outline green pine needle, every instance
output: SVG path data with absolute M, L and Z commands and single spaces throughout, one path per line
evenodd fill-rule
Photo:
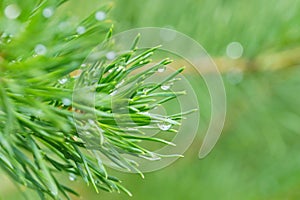
M 146 84 L 145 80 L 156 73 L 159 67 L 168 65 L 172 60 L 166 59 L 142 72 L 136 71 L 150 64 L 150 58 L 158 47 L 143 51 L 138 50 L 137 46 L 139 37 L 134 41 L 131 49 L 124 53 L 119 55 L 111 62 L 104 55 L 91 60 L 85 60 L 100 40 L 109 43 L 112 33 L 110 21 L 106 19 L 97 20 L 97 11 L 102 15 L 109 11 L 110 6 L 104 6 L 76 25 L 70 22 L 71 17 L 60 14 L 60 6 L 64 1 L 43 1 L 18 2 L 13 3 L 22 12 L 14 19 L 10 19 L 9 13 L 0 14 L 0 157 L 0 166 L 15 182 L 37 191 L 42 200 L 49 197 L 53 199 L 70 198 L 69 193 L 78 195 L 76 191 L 57 180 L 63 174 L 70 174 L 71 180 L 80 177 L 88 184 L 90 184 L 97 190 L 124 192 L 131 195 L 120 183 L 118 179 L 108 174 L 103 159 L 102 155 L 121 169 L 142 174 L 134 161 L 128 159 L 123 155 L 128 155 L 151 160 L 161 157 L 142 146 L 142 141 L 149 141 L 172 145 L 172 143 L 163 139 L 146 136 L 143 128 L 151 128 L 159 131 L 158 123 L 167 123 L 175 127 L 169 131 L 175 133 L 179 126 L 182 115 L 163 116 L 150 113 L 155 107 L 171 100 L 185 92 L 170 92 L 159 90 L 164 83 L 175 81 L 177 75 L 182 72 L 183 68 L 156 84 Z M 94 106 L 90 106 L 88 98 L 82 94 L 84 98 L 74 97 L 74 88 L 90 88 L 90 93 L 95 94 Z M 4 10 L 9 4 L 5 1 L 0 3 L 0 10 Z M 59 19 L 55 16 L 58 12 Z

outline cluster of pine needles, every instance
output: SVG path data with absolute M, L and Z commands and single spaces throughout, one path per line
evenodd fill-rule
M 132 48 L 125 52 L 94 57 L 90 59 L 86 59 L 98 43 L 109 43 L 112 35 L 111 21 L 106 18 L 111 6 L 104 6 L 100 8 L 78 24 L 70 22 L 73 17 L 60 13 L 60 6 L 66 1 L 35 1 L 0 1 L 0 10 L 5 11 L 0 14 L 0 155 L 0 166 L 15 182 L 37 191 L 42 200 L 48 197 L 55 199 L 70 198 L 69 193 L 78 195 L 76 191 L 62 183 L 59 179 L 64 174 L 68 175 L 72 180 L 80 176 L 87 184 L 91 184 L 97 192 L 101 189 L 108 191 L 123 191 L 131 195 L 121 184 L 119 179 L 108 174 L 103 159 L 109 160 L 113 166 L 129 171 L 142 174 L 138 169 L 138 163 L 124 155 L 153 160 L 163 157 L 140 145 L 144 141 L 151 141 L 171 145 L 172 143 L 159 138 L 144 135 L 144 129 L 151 129 L 168 132 L 176 132 L 182 119 L 182 113 L 167 116 L 150 113 L 154 108 L 183 94 L 183 91 L 162 90 L 161 86 L 174 80 L 183 69 L 181 68 L 158 83 L 146 84 L 145 80 L 154 75 L 172 61 L 165 59 L 153 65 L 150 58 L 158 47 L 145 50 L 138 50 L 138 37 L 133 43 Z M 144 66 L 149 66 L 144 70 L 136 71 Z M 163 124 L 163 128 L 158 125 Z

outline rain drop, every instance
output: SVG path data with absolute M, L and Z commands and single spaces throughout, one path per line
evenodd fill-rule
M 83 26 L 79 26 L 76 30 L 76 32 L 80 35 L 85 33 L 86 31 L 85 27 Z
M 161 65 L 161 67 L 160 65 L 157 71 L 161 73 L 165 71 L 166 70 L 166 66 L 165 65 Z
M 71 101 L 71 100 L 67 98 L 63 98 L 62 101 L 63 105 L 68 106 L 70 106 L 72 102 Z
M 69 180 L 71 181 L 75 181 L 77 177 L 76 176 L 75 174 L 71 173 L 69 175 Z
M 67 78 L 62 78 L 64 79 L 60 79 L 58 82 L 61 84 L 65 84 L 68 80 Z
M 161 85 L 161 89 L 164 90 L 169 90 L 170 89 L 172 84 L 170 83 L 163 83 L 165 84 Z
M 158 123 L 157 126 L 158 126 L 160 130 L 165 131 L 169 130 L 170 129 L 172 125 L 170 123 L 162 122 L 163 123 Z
M 115 59 L 116 55 L 115 52 L 111 51 L 106 54 L 106 58 L 109 60 L 111 60 Z
M 40 44 L 36 45 L 34 50 L 37 55 L 45 55 L 47 51 L 47 49 L 43 44 Z
M 42 13 L 45 18 L 50 18 L 53 14 L 54 13 L 53 9 L 48 7 L 49 8 L 45 8 Z
M 95 16 L 96 20 L 101 21 L 103 21 L 106 17 L 106 13 L 102 11 L 97 11 L 99 12 L 96 12 Z
M 11 4 L 7 6 L 4 11 L 5 16 L 9 19 L 15 19 L 19 17 L 21 13 L 21 11 L 19 7 L 15 4 Z

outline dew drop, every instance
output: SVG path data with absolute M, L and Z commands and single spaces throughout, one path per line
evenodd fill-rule
M 76 30 L 76 32 L 80 35 L 85 33 L 86 31 L 85 27 L 83 26 L 79 26 Z
M 106 13 L 102 11 L 99 11 L 95 13 L 95 16 L 96 20 L 101 21 L 103 21 L 106 17 Z
M 7 6 L 4 11 L 5 16 L 9 19 L 15 19 L 19 17 L 21 13 L 21 9 L 17 6 L 19 5 L 13 4 L 11 4 Z
M 44 9 L 42 13 L 45 18 L 50 18 L 53 14 L 54 12 L 52 8 L 48 7 Z
M 164 122 L 160 122 L 162 123 L 158 123 L 157 126 L 158 126 L 160 130 L 165 131 L 169 130 L 170 129 L 172 125 L 170 123 Z
M 170 89 L 172 84 L 170 83 L 163 83 L 165 84 L 161 85 L 161 89 L 164 90 L 165 90 L 165 91 Z
M 71 173 L 69 175 L 69 180 L 71 181 L 75 181 L 77 177 L 76 176 L 75 174 Z
M 63 105 L 68 106 L 70 106 L 72 102 L 71 101 L 71 100 L 67 98 L 63 98 L 62 101 Z
M 60 79 L 58 82 L 61 84 L 65 84 L 68 80 L 67 78 L 62 78 L 64 79 Z
M 116 53 L 112 51 L 111 51 L 106 54 L 106 58 L 109 60 L 111 60 L 115 59 L 116 55 Z
M 47 49 L 43 44 L 40 44 L 36 45 L 34 50 L 37 55 L 45 55 L 47 51 Z
M 161 73 L 165 71 L 166 70 L 166 66 L 164 65 L 162 65 L 156 70 Z

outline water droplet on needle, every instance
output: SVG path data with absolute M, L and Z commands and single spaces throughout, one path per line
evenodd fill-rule
M 160 74 L 161 73 L 165 71 L 166 70 L 166 66 L 165 65 L 161 65 L 157 70 Z
M 52 8 L 47 7 L 47 8 L 44 9 L 42 13 L 45 18 L 50 18 L 53 14 L 54 12 Z
M 70 106 L 72 102 L 71 101 L 70 99 L 66 98 L 62 99 L 62 101 L 63 105 L 68 106 Z
M 79 26 L 76 30 L 76 32 L 80 35 L 84 34 L 86 31 L 85 27 L 83 26 Z
M 96 20 L 101 21 L 103 21 L 106 17 L 106 13 L 102 11 L 99 11 L 95 13 L 95 16 Z
M 19 17 L 21 13 L 21 9 L 17 6 L 19 5 L 13 4 L 11 4 L 7 6 L 4 11 L 5 16 L 9 19 L 15 19 Z
M 77 177 L 76 176 L 75 174 L 71 173 L 69 175 L 69 180 L 71 181 L 75 181 Z
M 62 78 L 64 79 L 60 79 L 58 82 L 61 84 L 65 84 L 68 80 L 67 78 Z
M 160 130 L 165 131 L 169 130 L 171 127 L 173 125 L 167 122 L 161 122 L 156 125 L 158 126 Z
M 45 55 L 47 53 L 47 49 L 43 44 L 40 44 L 36 45 L 34 50 L 37 55 Z
M 158 124 L 158 126 L 161 130 L 165 131 L 170 129 L 171 128 L 171 124 Z
M 167 89 L 168 91 L 171 87 L 172 83 L 168 82 L 166 83 L 165 83 L 161 85 L 161 89 L 166 91 Z

